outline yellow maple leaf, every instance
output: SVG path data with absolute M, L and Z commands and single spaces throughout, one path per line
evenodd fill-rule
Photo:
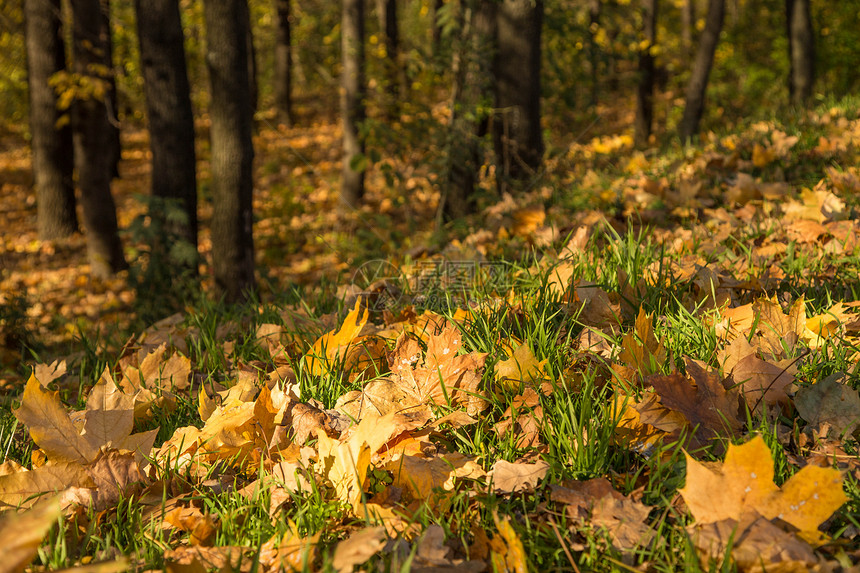
M 337 332 L 331 331 L 321 336 L 305 356 L 306 363 L 312 374 L 318 376 L 328 373 L 334 364 L 344 359 L 350 347 L 355 341 L 368 319 L 368 311 L 366 307 L 362 307 L 360 297 L 356 302 L 355 306 L 346 317 L 341 327 Z
M 364 483 L 370 464 L 371 456 L 379 451 L 399 428 L 399 422 L 395 414 L 391 413 L 379 418 L 369 416 L 363 419 L 353 431 L 339 440 L 331 438 L 321 429 L 317 429 L 317 447 L 323 467 L 322 472 L 332 483 L 338 498 L 348 503 L 356 510 L 360 505 Z
M 502 572 L 525 573 L 529 571 L 528 565 L 523 544 L 510 522 L 510 518 L 506 516 L 499 517 L 494 511 L 493 517 L 499 534 L 490 540 L 491 554 L 491 560 L 494 571 Z
M 645 313 L 644 308 L 640 307 L 638 315 L 635 321 L 634 332 L 628 333 L 623 337 L 619 359 L 622 363 L 638 372 L 641 376 L 658 373 L 667 356 L 666 350 L 662 340 L 657 339 L 654 331 L 651 316 Z
M 502 386 L 509 389 L 518 389 L 521 382 L 527 386 L 536 386 L 546 378 L 545 367 L 547 360 L 538 362 L 533 352 L 527 343 L 522 343 L 511 353 L 509 358 L 498 362 L 495 367 L 496 381 Z
M 44 537 L 62 515 L 61 505 L 58 497 L 54 497 L 48 500 L 43 501 L 22 513 L 7 513 L 5 518 L 0 523 L 0 541 L 3 547 L 3 571 L 10 572 L 22 572 L 29 566 L 36 555 Z
M 96 457 L 99 444 L 93 444 L 80 434 L 59 399 L 56 393 L 43 388 L 35 376 L 31 376 L 25 387 L 20 407 L 14 410 L 15 417 L 27 426 L 34 441 L 52 461 L 68 461 L 86 464 Z
M 771 452 L 761 436 L 757 436 L 745 444 L 738 446 L 730 445 L 724 463 L 708 464 L 698 462 L 687 453 L 687 483 L 679 491 L 698 524 L 713 523 L 727 519 L 739 520 L 745 511 L 754 510 L 767 519 L 779 519 L 796 527 L 803 539 L 812 540 L 819 538 L 817 527 L 848 500 L 842 488 L 842 476 L 838 470 L 809 465 L 800 470 L 780 488 L 773 483 L 774 470 Z
M 755 143 L 752 153 L 752 162 L 755 167 L 762 168 L 773 162 L 776 158 L 776 154 L 772 148 L 764 148 L 761 144 Z

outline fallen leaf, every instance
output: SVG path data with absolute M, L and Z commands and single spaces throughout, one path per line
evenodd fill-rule
M 3 561 L 0 569 L 5 573 L 20 573 L 30 566 L 39 549 L 45 536 L 62 516 L 62 510 L 58 498 L 54 497 L 43 501 L 20 513 L 7 512 L 0 521 L 0 544 L 3 548 Z
M 345 540 L 338 543 L 335 549 L 332 562 L 332 566 L 340 573 L 351 573 L 354 567 L 363 564 L 382 549 L 387 539 L 386 530 L 382 525 L 363 529 L 355 533 Z
M 634 331 L 624 335 L 621 345 L 621 351 L 618 358 L 621 363 L 632 369 L 642 376 L 658 373 L 667 359 L 667 353 L 662 340 L 657 340 L 654 330 L 651 317 L 645 313 L 644 307 L 641 307 L 635 321 Z
M 654 387 L 659 396 L 662 405 L 684 415 L 692 427 L 698 427 L 703 430 L 706 438 L 711 438 L 721 435 L 737 433 L 743 426 L 744 419 L 741 415 L 740 393 L 735 390 L 725 390 L 718 375 L 710 370 L 702 363 L 686 357 L 685 362 L 687 373 L 686 377 L 679 374 L 650 376 L 646 379 L 647 383 Z
M 44 389 L 35 377 L 31 376 L 27 383 L 22 397 L 21 406 L 13 411 L 17 419 L 28 426 L 33 441 L 44 451 L 51 460 L 58 462 L 64 461 L 86 463 L 95 458 L 98 448 L 81 435 L 70 419 L 69 415 L 61 403 L 56 393 Z
M 839 435 L 850 435 L 860 424 L 860 394 L 850 386 L 840 381 L 848 379 L 844 373 L 835 373 L 811 386 L 802 388 L 796 394 L 794 402 L 800 416 L 809 423 L 816 427 L 827 423 Z
M 740 522 L 731 518 L 713 523 L 693 525 L 687 528 L 689 536 L 700 558 L 701 563 L 704 569 L 722 568 L 727 549 L 731 547 L 730 556 L 740 572 L 763 571 L 810 571 L 818 561 L 811 547 L 805 542 L 754 512 L 745 514 Z
M 767 519 L 777 518 L 796 527 L 802 536 L 817 538 L 817 527 L 835 512 L 848 499 L 842 488 L 842 478 L 839 470 L 808 465 L 795 474 L 779 488 L 773 483 L 774 471 L 771 452 L 760 435 L 740 446 L 730 445 L 723 463 L 706 465 L 686 454 L 687 466 L 686 484 L 679 492 L 698 523 L 711 523 L 728 519 L 739 521 L 745 510 L 755 510 Z
M 538 362 L 534 354 L 528 344 L 522 342 L 514 351 L 508 359 L 497 362 L 495 369 L 496 381 L 503 388 L 518 390 L 522 383 L 527 387 L 537 387 L 546 378 L 545 367 L 547 360 Z
M 454 452 L 431 457 L 401 455 L 395 455 L 382 467 L 395 475 L 393 485 L 409 491 L 414 499 L 423 500 L 431 498 L 434 489 L 438 488 L 445 491 L 454 490 L 454 479 L 463 478 L 476 479 L 485 475 L 484 471 L 473 457 Z
M 794 376 L 785 368 L 761 359 L 754 355 L 749 355 L 739 361 L 731 371 L 733 380 L 738 386 L 744 399 L 751 410 L 757 411 L 761 409 L 762 404 L 769 405 L 786 405 L 790 402 L 787 393 L 789 386 L 794 380 Z
M 52 382 L 60 378 L 66 374 L 67 369 L 66 360 L 60 361 L 55 360 L 50 365 L 42 364 L 37 364 L 34 368 L 33 374 L 39 381 L 41 385 L 47 388 Z
M 33 504 L 38 496 L 43 494 L 60 492 L 70 487 L 94 488 L 95 484 L 89 474 L 83 466 L 77 463 L 65 462 L 60 462 L 55 464 L 39 467 L 29 471 L 22 471 L 6 475 L 0 477 L 0 502 L 7 505 L 28 507 Z
M 130 435 L 132 431 L 134 422 L 134 398 L 125 394 L 114 384 L 112 380 L 109 381 L 103 376 L 91 390 L 87 399 L 87 405 L 84 417 L 84 427 L 82 433 L 89 443 L 96 447 L 104 446 L 108 447 Z
M 626 497 L 620 498 L 611 495 L 607 495 L 595 501 L 591 510 L 591 518 L 590 522 L 594 527 L 601 528 L 607 531 L 614 546 L 622 551 L 628 552 L 649 544 L 657 533 L 645 522 L 652 508 Z
M 493 427 L 493 431 L 501 437 L 510 439 L 517 448 L 525 448 L 537 446 L 540 442 L 541 429 L 545 425 L 543 408 L 540 404 L 540 397 L 532 388 L 526 388 L 521 396 L 514 397 L 510 405 L 503 414 L 502 419 Z
M 524 547 L 522 542 L 510 523 L 510 518 L 506 516 L 499 517 L 494 511 L 493 518 L 498 530 L 498 535 L 494 536 L 490 541 L 491 552 L 490 557 L 494 571 L 508 571 L 514 573 L 527 573 L 529 569 Z
M 305 355 L 305 362 L 311 373 L 316 376 L 321 376 L 329 372 L 337 362 L 343 361 L 350 346 L 356 339 L 366 323 L 369 315 L 367 307 L 362 307 L 360 297 L 356 302 L 354 307 L 345 318 L 338 332 L 330 331 L 319 338 Z
M 538 484 L 545 476 L 549 468 L 549 464 L 543 461 L 532 463 L 513 463 L 498 459 L 493 465 L 488 475 L 492 478 L 493 487 L 496 492 L 509 493 L 534 490 Z

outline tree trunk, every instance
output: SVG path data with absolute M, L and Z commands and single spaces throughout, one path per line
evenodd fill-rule
M 508 180 L 522 182 L 533 176 L 541 163 L 544 149 L 540 120 L 540 105 L 541 33 L 543 14 L 543 0 L 504 0 L 497 5 L 497 28 L 498 48 L 495 61 L 496 106 L 498 113 L 493 125 L 495 147 L 498 165 L 497 176 L 503 191 Z
M 62 32 L 60 0 L 26 0 L 24 5 L 30 111 L 30 120 L 32 163 L 37 201 L 37 221 L 38 235 L 41 240 L 52 240 L 66 238 L 77 230 L 73 174 L 72 133 L 67 117 L 60 128 L 61 112 L 58 108 L 56 93 L 49 83 L 52 76 L 65 68 L 65 52 Z
M 432 47 L 434 56 L 440 53 L 442 29 L 438 22 L 439 12 L 444 5 L 444 0 L 433 0 L 432 21 Z
M 647 145 L 652 131 L 655 75 L 655 60 L 651 51 L 656 44 L 658 0 L 642 0 L 643 34 L 644 46 L 640 48 L 638 67 L 639 74 L 636 105 L 635 128 L 635 141 L 637 146 L 643 147 Z
M 702 33 L 691 77 L 687 87 L 685 109 L 679 128 L 679 134 L 683 142 L 687 142 L 697 133 L 704 109 L 705 97 L 708 80 L 723 23 L 725 11 L 725 0 L 709 0 L 708 10 L 704 29 Z
M 812 97 L 815 73 L 814 35 L 809 0 L 786 0 L 786 9 L 789 50 L 790 71 L 789 76 L 789 91 L 791 103 L 798 107 L 805 106 Z
M 364 142 L 359 133 L 359 125 L 365 118 L 365 96 L 366 90 L 365 75 L 364 28 L 364 0 L 343 0 L 342 29 L 342 59 L 341 112 L 343 124 L 343 162 L 340 201 L 342 209 L 348 210 L 357 208 L 361 201 L 364 193 Z
M 74 70 L 81 82 L 94 87 L 95 94 L 77 98 L 73 105 L 74 152 L 83 209 L 89 263 L 93 274 L 104 277 L 126 267 L 118 234 L 116 210 L 110 187 L 114 158 L 104 150 L 111 150 L 114 134 L 111 126 L 108 107 L 110 83 L 104 68 L 109 39 L 104 28 L 99 0 L 72 0 Z
M 682 33 L 681 31 L 682 47 L 684 52 L 692 55 L 693 51 L 694 43 L 696 20 L 696 11 L 695 0 L 684 0 L 681 9 L 681 17 Z
M 495 4 L 489 0 L 474 0 L 468 4 L 462 16 L 460 39 L 455 45 L 452 67 L 454 79 L 451 98 L 451 111 L 447 143 L 448 167 L 446 187 L 441 198 L 441 212 L 444 219 L 451 220 L 462 218 L 473 212 L 475 207 L 474 197 L 481 161 L 481 140 L 487 132 L 487 117 L 476 117 L 481 104 L 489 98 L 492 85 L 491 69 L 492 63 L 491 57 L 495 49 Z
M 292 108 L 292 52 L 291 41 L 290 0 L 275 0 L 276 14 L 276 28 L 274 70 L 274 82 L 275 104 L 278 114 L 279 121 L 287 126 L 293 125 Z
M 598 67 L 599 57 L 599 50 L 596 38 L 600 23 L 601 5 L 601 0 L 589 0 L 589 25 L 588 56 L 590 71 L 590 99 L 589 104 L 592 108 L 597 105 L 599 97 L 599 72 Z
M 380 31 L 383 37 L 386 50 L 386 60 L 384 64 L 387 85 L 384 91 L 390 94 L 390 99 L 386 104 L 389 119 L 394 119 L 400 102 L 405 95 L 407 86 L 405 69 L 401 62 L 399 40 L 397 0 L 377 0 L 377 13 Z
M 100 0 L 100 20 L 101 32 L 106 39 L 102 64 L 106 71 L 106 78 L 109 84 L 109 89 L 106 103 L 111 134 L 109 147 L 111 170 L 111 178 L 119 178 L 119 163 L 121 159 L 121 145 L 118 96 L 116 86 L 116 80 L 113 62 L 113 44 L 110 20 L 110 7 L 109 0 Z
M 178 0 L 135 0 L 134 5 L 136 14 L 152 159 L 152 196 L 161 198 L 179 200 L 186 222 L 171 225 L 173 230 L 196 249 L 198 232 L 195 139 L 194 127 L 184 46 L 184 39 Z M 191 268 L 196 274 L 196 263 Z M 160 215 L 150 212 L 151 216 Z
M 213 267 L 217 289 L 230 302 L 242 300 L 254 287 L 254 259 L 252 207 L 253 180 L 252 167 L 254 153 L 252 140 L 253 118 L 248 60 L 248 32 L 245 26 L 247 10 L 246 0 L 204 0 L 204 15 L 207 37 L 207 61 L 211 88 L 211 185 L 213 200 L 212 234 Z
M 246 41 L 246 48 L 250 99 L 252 112 L 257 112 L 259 101 L 259 91 L 257 77 L 258 68 L 256 58 L 256 52 L 253 40 L 253 31 L 249 5 L 247 0 L 241 2 L 240 17 L 242 21 L 238 24 L 246 31 L 245 43 Z

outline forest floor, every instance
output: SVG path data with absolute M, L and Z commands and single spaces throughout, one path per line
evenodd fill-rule
M 860 564 L 860 465 L 856 438 L 860 417 L 860 114 L 856 107 L 834 105 L 790 122 L 760 121 L 703 137 L 700 145 L 637 152 L 626 134 L 551 145 L 545 170 L 528 189 L 496 196 L 493 170 L 483 172 L 481 210 L 466 223 L 438 223 L 435 150 L 403 151 L 382 132 L 374 134 L 391 151 L 369 171 L 367 203 L 354 213 L 338 214 L 339 130 L 333 123 L 289 130 L 263 124 L 256 138 L 255 236 L 261 287 L 260 300 L 239 310 L 198 299 L 153 326 L 126 273 L 106 282 L 88 278 L 82 237 L 57 245 L 37 241 L 26 147 L 12 136 L 0 140 L 0 310 L 0 374 L 6 391 L 0 426 L 0 503 L 33 508 L 0 524 L 0 541 L 15 544 L 14 527 L 32 527 L 39 539 L 22 546 L 24 562 L 51 569 L 102 560 L 136 570 L 352 570 L 353 566 L 442 571 L 671 570 L 719 567 L 743 571 L 850 568 Z M 148 156 L 145 132 L 128 132 L 115 191 L 121 228 L 145 214 Z M 210 285 L 206 148 L 200 150 L 202 282 Z M 127 232 L 123 238 L 132 264 L 145 264 L 143 238 Z M 38 493 L 60 493 L 33 507 Z

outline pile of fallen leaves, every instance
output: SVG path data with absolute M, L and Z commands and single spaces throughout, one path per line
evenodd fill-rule
M 860 566 L 860 522 L 857 515 L 860 331 L 860 303 L 849 298 L 857 268 L 860 228 L 850 197 L 860 189 L 860 171 L 828 166 L 814 185 L 795 185 L 787 174 L 810 163 L 856 164 L 860 121 L 832 112 L 813 119 L 829 133 L 800 154 L 799 139 L 769 124 L 754 124 L 746 134 L 715 138 L 671 166 L 633 151 L 623 135 L 574 145 L 550 172 L 577 164 L 557 187 L 576 187 L 599 206 L 616 208 L 616 218 L 597 211 L 569 211 L 548 186 L 516 200 L 509 194 L 483 211 L 481 228 L 443 248 L 424 246 L 395 264 L 398 275 L 372 285 L 340 285 L 349 303 L 344 314 L 316 316 L 301 308 L 279 308 L 278 320 L 223 321 L 207 344 L 196 323 L 180 313 L 133 337 L 93 384 L 62 362 L 36 365 L 13 415 L 27 430 L 13 437 L 30 457 L 0 464 L 0 534 L 9 570 L 25 570 L 60 526 L 72 562 L 94 570 L 244 571 L 347 570 L 360 566 L 436 571 L 524 571 L 542 566 L 659 569 L 661 557 L 687 548 L 696 562 L 669 561 L 673 566 L 734 567 L 741 571 L 838 570 Z M 269 248 L 293 237 L 323 237 L 297 245 L 290 271 L 312 280 L 347 263 L 324 249 L 338 225 L 325 209 L 310 209 L 283 219 L 265 218 L 260 230 L 279 229 L 260 242 Z M 158 557 L 75 554 L 130 504 L 140 513 L 140 536 L 161 549 Z M 489 290 L 477 301 L 458 296 L 459 269 L 491 269 L 488 262 L 527 252 L 539 255 L 501 289 Z M 233 544 L 224 517 L 209 501 L 224 498 L 262 508 L 267 536 L 258 543 Z M 521 330 L 495 340 L 477 340 L 488 323 L 526 324 L 538 307 L 551 308 L 559 329 L 540 345 Z M 665 334 L 674 324 L 656 309 L 678 308 L 709 337 L 693 352 L 673 352 Z M 576 419 L 578 431 L 560 427 L 551 413 L 563 400 L 582 396 L 595 402 L 596 419 Z M 626 236 L 629 258 L 657 243 L 662 257 L 631 274 L 620 264 L 603 272 Z M 630 464 L 598 472 L 568 470 L 575 458 L 598 448 Z M 421 290 L 427 268 L 438 272 L 436 288 L 460 306 L 442 315 Z M 334 508 L 314 529 L 298 518 L 309 504 Z M 825 305 L 796 294 L 813 285 L 832 287 Z M 250 338 L 260 350 L 255 360 L 242 359 L 235 348 Z M 12 242 L 6 253 L 44 253 L 47 246 Z M 609 178 L 599 166 L 621 155 L 627 161 Z M 333 201 L 332 186 L 318 185 L 316 207 Z M 388 202 L 389 213 L 406 218 L 413 205 Z M 542 278 L 541 289 L 517 289 L 534 275 Z M 625 216 L 654 226 L 635 234 Z M 15 270 L 9 284 L 23 284 L 27 268 Z M 473 447 L 483 439 L 506 447 Z
M 613 549 L 627 555 L 661 543 L 655 506 L 643 503 L 641 489 L 624 496 L 617 477 L 548 481 L 552 460 L 544 438 L 554 431 L 541 406 L 557 392 L 577 392 L 574 381 L 565 386 L 553 379 L 525 342 L 507 341 L 507 357 L 486 370 L 487 354 L 468 350 L 462 335 L 486 308 L 462 310 L 447 318 L 433 312 L 385 311 L 379 324 L 371 321 L 366 297 L 360 297 L 340 324 L 312 339 L 277 324 L 260 324 L 256 341 L 269 352 L 268 366 L 235 362 L 222 384 L 205 378 L 184 354 L 196 333 L 173 316 L 129 342 L 115 368 L 106 370 L 87 394 L 85 410 L 71 411 L 50 388 L 67 376 L 64 363 L 37 367 L 14 413 L 35 444 L 29 469 L 9 460 L 0 467 L 0 502 L 11 507 L 0 526 L 4 546 L 14 550 L 18 571 L 32 560 L 44 534 L 60 519 L 95 521 L 130 497 L 143 506 L 145 523 L 169 533 L 164 559 L 168 571 L 258 567 L 262 571 L 315 569 L 322 553 L 337 571 L 348 571 L 380 553 L 396 561 L 410 556 L 412 569 L 527 571 L 530 562 L 512 517 L 493 514 L 494 534 L 463 515 L 452 525 L 453 539 L 438 525 L 422 526 L 422 513 L 446 514 L 459 491 L 478 506 L 490 494 L 500 497 L 534 494 L 543 500 L 529 520 L 553 531 L 576 567 L 571 551 L 583 550 L 586 532 L 603 532 Z M 614 397 L 614 445 L 647 454 L 663 443 L 685 446 L 686 481 L 671 505 L 673 524 L 684 525 L 704 565 L 730 557 L 741 571 L 830 568 L 839 546 L 857 533 L 849 528 L 840 542 L 820 528 L 846 502 L 842 475 L 859 471 L 857 459 L 844 454 L 839 445 L 860 423 L 860 395 L 836 375 L 793 393 L 796 343 L 812 349 L 820 339 L 841 334 L 856 342 L 858 316 L 840 304 L 825 316 L 805 317 L 802 299 L 786 309 L 767 297 L 711 315 L 725 345 L 718 350 L 719 369 L 686 357 L 684 372 L 661 373 L 667 350 L 642 309 L 616 347 L 607 342 L 613 330 L 622 331 L 620 300 L 594 286 L 587 289 L 565 275 L 561 265 L 551 283 L 565 312 L 586 324 L 576 344 L 576 366 L 587 360 Z M 295 526 L 255 547 L 217 545 L 218 517 L 196 502 L 200 489 L 267 500 L 270 520 L 289 519 L 297 497 L 315 494 L 340 503 L 341 518 L 328 533 L 343 540 L 322 544 L 320 532 L 301 531 Z M 491 428 L 499 435 L 513 434 L 523 456 L 513 461 L 458 452 L 449 432 L 467 429 L 489 414 L 497 391 L 518 393 Z M 748 422 L 761 417 L 771 420 L 786 448 L 795 437 L 783 414 L 794 408 L 808 424 L 807 443 L 791 446 L 802 468 L 780 487 L 775 482 L 771 449 Z M 178 401 L 196 398 L 197 418 L 154 447 L 158 428 L 134 433 L 158 412 L 173 412 Z M 314 399 L 303 400 L 299 374 L 312 380 L 339 377 L 355 386 L 328 408 Z M 285 309 L 284 323 L 322 329 L 326 324 Z M 708 445 L 727 446 L 723 463 L 697 461 Z M 131 554 L 115 566 L 146 567 Z M 560 530 L 554 517 L 562 512 L 566 526 Z M 234 342 L 226 340 L 221 350 L 228 356 Z

